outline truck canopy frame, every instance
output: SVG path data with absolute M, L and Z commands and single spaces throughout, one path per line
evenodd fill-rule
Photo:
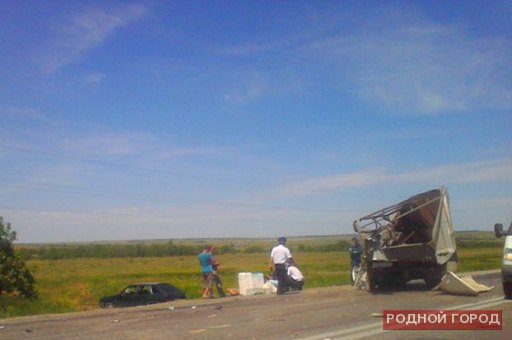
M 372 238 L 376 243 L 377 247 L 375 255 L 389 261 L 403 261 L 408 259 L 415 261 L 417 256 L 425 261 L 425 257 L 434 257 L 430 260 L 439 264 L 445 264 L 456 252 L 456 247 L 450 211 L 449 199 L 446 188 L 441 188 L 424 192 L 413 196 L 405 200 L 364 216 L 354 221 L 353 227 L 362 239 Z

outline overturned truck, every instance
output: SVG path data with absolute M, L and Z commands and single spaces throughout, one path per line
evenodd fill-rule
M 415 279 L 423 279 L 431 289 L 438 284 L 447 270 L 448 262 L 457 262 L 456 247 L 450 212 L 448 193 L 445 187 L 415 195 L 406 200 L 357 219 L 353 225 L 360 238 L 364 243 L 364 251 L 360 267 L 354 268 L 355 286 L 372 291 L 385 286 L 395 286 L 404 285 L 409 281 Z

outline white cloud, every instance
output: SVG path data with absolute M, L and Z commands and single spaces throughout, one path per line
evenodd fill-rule
M 2 117 L 6 117 L 31 120 L 40 119 L 38 120 L 45 118 L 45 117 L 42 113 L 37 110 L 31 108 L 9 107 L 1 107 L 0 110 L 0 118 Z
M 366 187 L 382 183 L 390 180 L 390 175 L 379 169 L 368 169 L 360 172 L 321 177 L 303 180 L 286 185 L 279 190 L 286 196 L 302 196 L 342 190 L 349 188 Z
M 132 156 L 139 157 L 149 160 L 160 161 L 188 157 L 215 157 L 232 154 L 238 152 L 239 147 L 235 146 L 190 146 L 168 145 L 166 141 L 159 140 L 157 137 L 150 134 L 139 133 L 126 131 L 112 131 L 114 132 L 97 133 L 81 136 L 70 136 L 58 142 L 58 149 L 65 151 L 70 151 L 77 159 L 90 156 Z
M 440 185 L 447 185 L 451 183 L 473 183 L 497 181 L 512 181 L 512 161 L 507 159 L 502 160 L 486 161 L 477 162 L 426 168 L 400 173 L 393 173 L 383 169 L 368 169 L 353 173 L 343 174 L 307 179 L 293 182 L 278 189 L 278 195 L 295 197 L 322 194 L 342 191 L 351 188 L 358 188 L 390 184 L 417 183 L 437 183 Z
M 161 158 L 175 158 L 186 157 L 201 156 L 212 157 L 224 155 L 231 153 L 238 149 L 235 147 L 216 147 L 210 146 L 212 147 L 171 147 L 166 150 L 162 150 L 160 154 Z
M 237 87 L 224 95 L 224 99 L 228 102 L 232 104 L 243 104 L 250 101 L 254 100 L 264 95 L 265 91 L 265 83 L 263 79 L 260 75 L 256 75 L 250 79 L 245 81 L 241 84 L 237 84 Z
M 3 211 L 19 232 L 19 242 L 43 242 L 115 240 L 166 238 L 211 237 L 267 237 L 283 231 L 271 231 L 276 223 L 293 226 L 294 231 L 287 231 L 291 235 L 305 235 L 303 227 L 320 226 L 336 226 L 333 232 L 338 232 L 338 223 L 344 211 L 334 211 L 325 216 L 325 210 L 318 216 L 313 209 L 304 209 L 289 207 L 273 207 L 225 202 L 211 203 L 196 202 L 190 205 L 150 206 L 126 206 L 101 209 L 68 211 L 33 209 L 13 209 L 4 207 Z
M 87 75 L 84 79 L 84 82 L 88 84 L 97 84 L 101 83 L 104 78 L 105 78 L 105 74 L 101 72 L 95 72 L 97 73 L 92 73 Z
M 462 27 L 437 24 L 409 12 L 404 12 L 396 16 L 394 21 L 383 21 L 375 17 L 369 18 L 372 23 L 355 33 L 341 34 L 308 44 L 306 50 L 313 52 L 316 58 L 323 56 L 332 62 L 332 68 L 337 69 L 341 64 L 350 80 L 356 85 L 354 91 L 361 98 L 409 113 L 436 114 L 443 112 L 457 111 L 462 112 L 477 109 L 512 109 L 512 92 L 509 79 L 512 70 L 510 66 L 511 42 L 503 37 L 488 39 L 469 38 Z
M 470 34 L 464 25 L 456 23 L 450 24 L 437 23 L 408 6 L 404 9 L 391 9 L 386 5 L 380 10 L 376 10 L 360 21 L 354 23 L 352 30 L 342 29 L 343 25 L 333 25 L 329 14 L 324 14 L 325 23 L 322 29 L 306 20 L 303 25 L 316 33 L 307 35 L 306 30 L 291 33 L 287 38 L 279 37 L 264 43 L 250 43 L 221 49 L 221 54 L 234 57 L 245 56 L 254 57 L 266 54 L 283 57 L 282 62 L 286 64 L 282 69 L 288 69 L 289 65 L 307 63 L 314 67 L 318 66 L 326 80 L 339 78 L 339 84 L 344 84 L 345 91 L 365 101 L 383 106 L 398 113 L 432 115 L 450 112 L 464 112 L 486 109 L 512 109 L 511 67 L 512 43 L 505 33 L 491 38 Z M 249 95 L 233 95 L 225 98 L 234 101 L 244 101 Z M 272 66 L 268 71 L 274 75 L 276 69 Z
M 85 166 L 78 166 L 75 164 L 70 164 L 61 163 L 57 164 L 53 164 L 32 169 L 25 180 L 19 184 L 26 187 L 29 191 L 33 189 L 37 190 L 37 188 L 49 188 L 58 190 L 62 188 L 74 187 L 83 180 L 83 175 L 90 169 Z
M 245 56 L 271 52 L 276 50 L 282 48 L 282 44 L 277 42 L 271 43 L 265 43 L 261 44 L 251 43 L 246 44 L 237 46 L 233 46 L 221 48 L 215 51 L 217 53 L 221 55 L 232 56 Z
M 474 183 L 494 181 L 508 181 L 512 180 L 512 161 L 508 159 L 501 159 L 503 160 L 483 161 L 470 163 L 451 165 L 437 167 L 396 175 L 394 176 L 394 180 L 400 182 L 439 181 L 443 183 Z
M 140 19 L 146 12 L 145 8 L 140 5 L 125 5 L 125 6 L 110 10 L 98 9 L 87 9 L 70 18 L 67 22 L 60 23 L 61 26 L 53 41 L 49 43 L 49 48 L 37 56 L 37 59 L 41 61 L 44 73 L 52 73 L 80 59 L 85 53 L 101 44 L 119 29 L 132 23 Z
M 65 139 L 60 142 L 60 148 L 72 151 L 76 154 L 81 155 L 93 154 L 100 155 L 129 155 L 140 152 L 150 146 L 153 142 L 148 136 L 135 133 L 111 132 L 113 133 L 104 133 L 91 135 L 83 137 L 70 137 Z

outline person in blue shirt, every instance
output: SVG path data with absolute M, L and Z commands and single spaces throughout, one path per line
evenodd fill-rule
M 212 251 L 213 247 L 208 245 L 207 245 L 202 252 L 198 255 L 199 263 L 201 267 L 201 271 L 203 287 L 203 298 L 213 298 L 213 292 L 212 288 L 213 280 L 213 269 L 212 265 L 214 262 Z

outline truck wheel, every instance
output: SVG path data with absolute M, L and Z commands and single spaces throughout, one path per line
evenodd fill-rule
M 441 281 L 441 280 L 446 273 L 447 271 L 447 265 L 445 262 L 445 264 L 427 271 L 424 275 L 424 281 L 426 282 L 427 288 L 432 289 L 438 285 Z
M 442 278 L 436 275 L 437 276 L 432 277 L 424 278 L 424 280 L 428 289 L 432 289 L 437 286 L 440 282 Z
M 503 290 L 505 297 L 505 299 L 512 299 L 512 282 L 503 282 Z
M 369 270 L 368 271 L 368 291 L 374 293 L 378 291 L 382 285 L 382 278 L 375 270 L 371 269 Z
M 388 287 L 397 288 L 403 287 L 406 285 L 407 281 L 406 276 L 404 272 L 399 271 L 397 272 L 392 272 L 383 277 L 381 284 Z

